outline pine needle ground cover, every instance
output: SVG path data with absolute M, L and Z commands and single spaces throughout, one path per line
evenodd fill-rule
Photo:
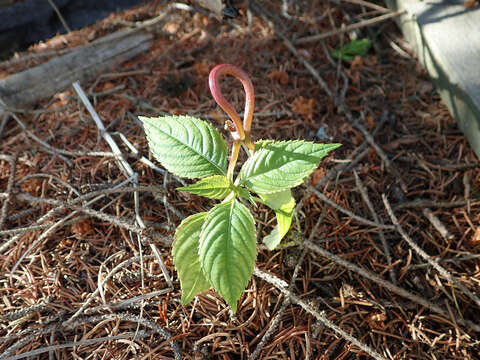
M 88 41 L 168 12 L 167 18 L 155 35 L 151 50 L 80 86 L 105 128 L 100 129 L 74 87 L 28 109 L 9 112 L 0 121 L 0 211 L 1 357 L 9 358 L 224 359 L 342 359 L 357 358 L 402 359 L 479 358 L 479 258 L 479 163 L 427 77 L 409 53 L 391 20 L 360 28 L 357 39 L 371 39 L 371 48 L 350 60 L 332 56 L 354 40 L 348 31 L 310 42 L 301 39 L 380 15 L 380 5 L 316 1 L 298 2 L 284 10 L 278 2 L 250 2 L 250 17 L 244 4 L 239 6 L 241 17 L 222 23 L 195 9 L 170 7 L 161 0 L 112 16 L 93 27 L 57 37 L 22 54 L 18 58 L 0 64 L 0 76 L 6 77 Z M 248 73 L 255 87 L 254 141 L 263 139 L 342 143 L 304 182 L 292 190 L 296 217 L 279 248 L 273 251 L 259 241 L 254 275 L 238 301 L 235 316 L 222 298 L 212 291 L 205 291 L 185 306 L 170 250 L 176 228 L 189 216 L 208 211 L 219 201 L 176 189 L 193 183 L 171 174 L 152 158 L 139 116 L 185 115 L 206 120 L 231 143 L 226 116 L 210 96 L 207 79 L 211 68 L 220 63 L 235 64 Z M 257 240 L 269 235 L 278 223 L 274 211 L 260 203 L 254 213 Z M 221 85 L 225 96 L 240 113 L 244 103 L 240 82 L 224 77 Z M 117 145 L 121 158 L 114 152 L 105 134 Z M 242 165 L 248 157 L 242 152 L 237 161 Z

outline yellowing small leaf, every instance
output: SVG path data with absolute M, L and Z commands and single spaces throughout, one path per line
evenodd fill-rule
M 269 202 L 274 205 L 279 207 L 276 209 L 274 209 L 276 216 L 277 220 L 277 224 L 270 234 L 264 237 L 263 242 L 269 250 L 275 249 L 289 230 L 292 222 L 293 214 L 296 205 L 295 200 L 291 195 L 290 190 L 283 192 L 279 193 L 269 194 L 269 196 L 280 194 L 277 199 L 270 199 Z
M 267 206 L 274 210 L 277 210 L 281 208 L 290 202 L 292 198 L 291 192 L 290 188 L 285 190 L 269 194 L 259 194 L 260 197 Z

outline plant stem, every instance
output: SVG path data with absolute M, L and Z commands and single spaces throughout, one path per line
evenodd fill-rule
M 232 152 L 230 157 L 229 164 L 227 172 L 227 179 L 228 179 L 233 182 L 233 174 L 236 163 L 238 159 L 239 152 L 241 145 L 241 141 L 239 140 L 235 140 L 232 146 Z
M 255 146 L 253 142 L 251 140 L 250 136 L 250 132 L 245 131 L 245 135 L 244 144 L 248 149 L 250 151 L 247 151 L 247 152 L 249 156 L 253 155 L 254 150 Z
M 249 149 L 245 143 L 245 142 L 242 143 L 243 151 L 244 149 L 248 156 L 249 157 L 253 155 L 253 151 L 255 147 L 255 144 L 251 143 L 253 146 L 253 148 L 250 147 Z

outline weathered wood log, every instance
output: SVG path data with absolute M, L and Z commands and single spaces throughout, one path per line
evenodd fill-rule
M 224 3 L 220 0 L 197 0 L 197 3 L 201 6 L 211 11 L 216 15 L 221 18 L 222 16 L 222 11 L 224 7 Z
M 467 9 L 464 4 L 464 0 L 452 0 L 448 1 L 438 0 L 427 1 L 407 0 L 386 0 L 389 7 L 395 10 L 406 10 L 405 15 L 401 16 L 398 21 L 406 39 L 414 48 L 420 61 L 435 82 L 442 99 L 449 109 L 452 115 L 456 119 L 460 129 L 465 134 L 476 154 L 480 159 L 480 20 L 480 7 Z
M 127 29 L 111 34 L 95 41 L 90 44 L 76 48 L 64 55 L 52 59 L 47 62 L 7 77 L 0 81 L 0 113 L 6 109 L 15 109 L 24 108 L 41 100 L 49 97 L 71 86 L 74 81 L 84 81 L 92 78 L 96 75 L 149 49 L 152 41 L 152 34 L 142 29 Z
M 227 0 L 196 0 L 197 3 L 202 7 L 209 10 L 216 15 L 219 19 L 226 18 L 234 18 L 239 15 L 238 10 Z

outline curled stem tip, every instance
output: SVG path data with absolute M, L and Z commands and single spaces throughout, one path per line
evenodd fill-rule
M 235 127 L 236 131 L 231 133 L 234 139 L 244 141 L 247 146 L 251 149 L 253 149 L 253 144 L 250 139 L 251 135 L 251 126 L 253 117 L 254 103 L 254 90 L 253 85 L 248 75 L 241 69 L 234 65 L 228 64 L 221 64 L 214 67 L 211 71 L 209 77 L 209 85 L 212 96 L 220 107 L 226 112 L 233 122 Z M 244 88 L 246 96 L 243 125 L 238 114 L 235 109 L 225 98 L 222 93 L 219 83 L 219 78 L 223 75 L 231 75 L 240 80 Z

